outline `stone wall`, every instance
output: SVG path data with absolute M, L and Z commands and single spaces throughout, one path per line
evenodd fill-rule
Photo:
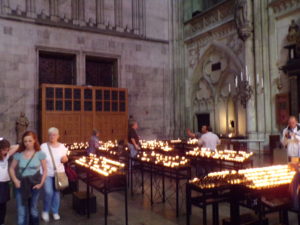
M 245 67 L 247 66 L 251 81 L 253 92 L 245 110 L 240 107 L 236 107 L 236 115 L 245 119 L 240 133 L 245 134 L 251 139 L 264 139 L 267 144 L 269 134 L 277 134 L 281 131 L 276 122 L 276 105 L 275 98 L 277 93 L 286 93 L 290 91 L 289 78 L 280 69 L 287 61 L 286 39 L 288 28 L 293 18 L 299 26 L 300 20 L 299 14 L 300 8 L 300 2 L 293 0 L 256 0 L 252 1 L 233 0 L 222 2 L 214 7 L 184 22 L 184 37 L 182 41 L 185 45 L 185 61 L 186 77 L 185 82 L 186 88 L 181 93 L 185 95 L 185 114 L 186 126 L 197 129 L 195 113 L 211 113 L 211 122 L 217 133 L 229 132 L 219 119 L 228 111 L 228 100 L 236 94 L 232 77 L 237 75 L 241 72 L 245 72 Z M 222 57 L 228 60 L 226 68 L 222 68 L 219 75 L 207 71 L 205 60 L 212 62 L 217 59 L 222 62 Z M 192 11 L 189 7 L 194 5 L 188 0 L 182 10 L 187 13 L 184 19 L 188 19 Z M 237 15 L 238 5 L 243 6 Z M 231 83 L 231 95 L 227 92 Z M 240 26 L 239 22 L 244 22 L 244 26 Z
M 172 91 L 171 86 L 169 36 L 168 30 L 169 16 L 166 12 L 170 6 L 168 0 L 139 1 L 133 0 L 99 0 L 95 1 L 89 0 L 66 1 L 54 0 L 47 1 L 43 0 L 7 0 L 1 1 L 0 30 L 0 71 L 1 76 L 0 85 L 0 125 L 1 135 L 6 137 L 13 142 L 15 141 L 15 122 L 21 111 L 25 112 L 30 121 L 30 129 L 36 130 L 38 125 L 38 52 L 42 50 L 76 54 L 77 80 L 78 85 L 85 85 L 85 55 L 118 58 L 118 85 L 129 89 L 129 115 L 133 115 L 140 123 L 140 135 L 144 138 L 169 137 L 171 130 Z

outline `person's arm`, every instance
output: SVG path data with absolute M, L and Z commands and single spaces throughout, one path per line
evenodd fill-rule
M 286 147 L 288 143 L 288 140 L 286 136 L 287 136 L 288 132 L 288 131 L 286 128 L 283 132 L 281 142 L 284 147 Z
M 14 158 L 9 169 L 9 173 L 12 180 L 16 188 L 20 188 L 21 187 L 21 183 L 19 179 L 16 176 L 15 170 L 17 166 L 19 161 L 18 161 L 15 159 Z
M 34 189 L 40 189 L 43 185 L 47 176 L 47 168 L 46 161 L 44 158 L 43 160 L 39 160 L 41 161 L 41 165 L 43 172 L 42 178 L 40 184 L 35 185 L 33 188 Z
M 68 158 L 65 154 L 65 156 L 61 157 L 61 163 L 67 163 L 68 162 Z
M 187 135 L 191 138 L 196 138 L 196 134 L 192 132 L 191 131 L 188 127 L 186 130 Z
M 198 146 L 201 147 L 203 146 L 203 141 L 201 137 L 198 141 Z
M 98 149 L 100 146 L 99 139 L 96 139 L 94 142 L 95 149 Z
M 61 158 L 61 163 L 67 163 L 68 161 L 68 156 L 67 158 L 68 150 L 65 146 L 64 148 L 64 154 Z
M 8 153 L 9 157 L 15 154 L 17 151 L 19 147 L 18 143 L 17 145 L 12 145 L 10 148 Z
M 140 148 L 138 144 L 136 142 L 134 138 L 131 138 L 131 141 L 137 150 L 141 149 Z
M 219 137 L 217 137 L 217 145 L 220 145 L 221 143 L 221 141 Z

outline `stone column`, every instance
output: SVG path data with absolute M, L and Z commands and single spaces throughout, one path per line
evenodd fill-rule
M 186 92 L 185 85 L 185 81 L 186 75 L 185 77 L 184 57 L 185 51 L 184 53 L 183 32 L 183 1 L 172 1 L 172 18 L 171 22 L 172 26 L 172 31 L 171 33 L 173 38 L 171 42 L 172 46 L 171 45 L 172 51 L 172 56 L 171 60 L 173 68 L 173 90 L 175 91 L 173 95 L 174 114 L 173 118 L 174 126 L 174 130 L 173 137 L 180 137 L 184 136 L 187 121 L 193 119 L 193 116 L 187 116 L 185 112 L 189 107 L 189 105 L 185 104 L 185 98 Z
M 146 34 L 146 23 L 145 14 L 146 16 L 145 0 L 132 0 L 132 13 L 133 17 L 132 18 L 132 22 L 133 32 L 142 36 L 145 36 Z
M 252 86 L 255 79 L 254 57 L 253 50 L 253 38 L 252 32 L 249 31 L 252 29 L 248 28 L 250 29 L 246 31 L 241 38 L 245 37 L 244 41 L 245 51 L 245 67 L 247 66 L 248 71 L 248 75 L 252 78 L 250 78 L 252 82 Z M 246 110 L 247 120 L 247 135 L 249 139 L 257 139 L 257 124 L 256 105 L 256 101 L 255 94 L 253 94 L 248 102 Z M 253 17 L 252 10 L 252 2 L 250 1 L 246 1 L 247 5 L 244 7 L 247 7 L 247 11 L 246 20 L 245 25 L 250 24 L 252 24 Z M 249 144 L 248 148 L 253 149 L 257 149 L 259 148 L 258 144 Z M 245 68 L 242 68 L 243 73 L 245 70 Z
M 72 6 L 71 4 L 72 8 L 72 20 L 74 25 L 78 25 L 79 23 L 79 13 L 78 15 L 79 8 L 78 1 L 80 0 L 72 0 L 71 2 Z
M 36 18 L 36 13 L 35 0 L 26 0 L 26 16 L 32 18 Z
M 138 1 L 140 0 L 132 0 L 132 28 L 134 33 L 137 34 L 138 34 Z
M 8 14 L 12 13 L 11 12 L 11 10 L 9 2 L 11 0 L 3 0 L 0 2 L 1 6 L 1 13 L 5 15 Z
M 139 27 L 139 31 L 141 36 L 145 36 L 146 34 L 146 21 L 145 17 L 146 15 L 146 11 L 145 0 L 141 0 L 139 1 L 138 2 L 138 8 L 139 14 L 138 19 Z
M 84 0 L 72 0 L 72 15 L 73 23 L 74 25 L 78 25 L 82 26 L 86 25 L 85 20 L 85 7 Z
M 123 9 L 122 0 L 114 0 L 114 11 L 115 21 L 115 25 L 116 31 L 119 31 L 120 32 L 124 30 L 123 27 L 123 11 L 122 13 Z
M 96 19 L 97 27 L 103 29 L 105 28 L 105 24 L 104 9 L 104 0 L 96 0 Z
M 273 9 L 269 7 L 268 8 L 269 14 L 268 23 L 268 46 L 269 52 L 268 50 L 269 58 L 269 62 L 270 62 L 269 66 L 270 76 L 271 74 L 274 76 L 280 77 L 280 74 L 277 66 L 278 58 L 277 52 L 277 48 L 274 48 L 274 43 L 277 43 L 276 26 L 276 21 L 275 17 L 273 13 Z M 271 109 L 270 120 L 271 118 L 271 130 L 272 134 L 278 134 L 278 128 L 276 120 L 276 113 L 275 94 L 278 93 L 278 89 L 277 89 L 276 85 L 270 85 L 271 91 L 270 97 Z
M 79 4 L 78 11 L 79 25 L 82 26 L 86 25 L 85 20 L 85 0 L 78 0 L 78 6 Z
M 264 60 L 266 60 L 264 57 L 265 50 L 265 46 L 263 40 L 263 35 L 267 35 L 265 30 L 262 30 L 263 23 L 262 10 L 262 4 L 263 0 L 253 0 L 253 9 L 256 13 L 253 19 L 254 29 L 255 30 L 254 35 L 254 44 L 255 64 L 254 77 L 253 88 L 255 88 L 256 105 L 257 121 L 257 133 L 258 139 L 265 139 L 266 126 L 265 107 L 265 99 L 264 90 L 262 87 L 262 78 L 265 85 L 266 83 L 264 76 L 269 72 L 264 70 Z M 259 74 L 259 77 L 256 75 Z
M 58 21 L 59 19 L 58 4 L 58 0 L 50 0 L 50 19 L 53 21 Z

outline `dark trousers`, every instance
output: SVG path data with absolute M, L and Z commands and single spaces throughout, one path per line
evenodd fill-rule
M 3 224 L 4 224 L 5 217 L 6 213 L 6 201 L 5 203 L 1 203 L 0 206 L 0 225 Z

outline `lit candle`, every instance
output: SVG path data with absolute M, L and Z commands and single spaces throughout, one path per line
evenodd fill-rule
M 235 86 L 238 87 L 238 78 L 239 77 L 235 76 Z

